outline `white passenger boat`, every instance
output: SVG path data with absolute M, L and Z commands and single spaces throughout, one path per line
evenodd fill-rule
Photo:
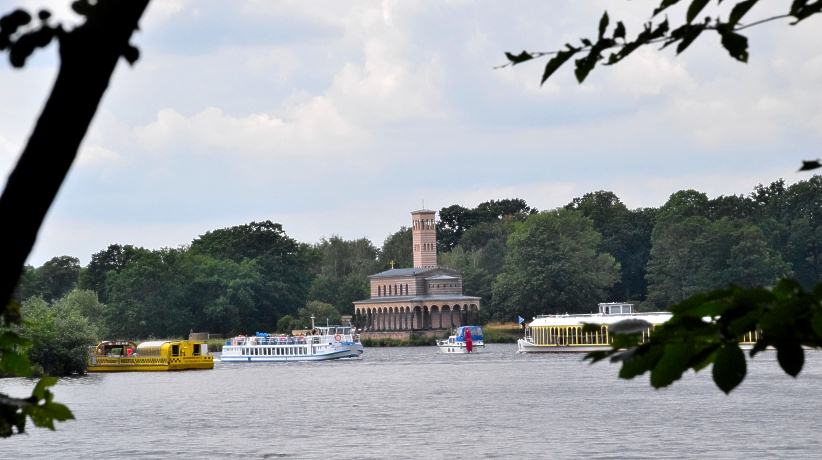
M 314 327 L 312 317 L 312 329 L 306 335 L 275 335 L 259 332 L 254 336 L 238 336 L 228 340 L 223 347 L 221 358 L 221 362 L 270 362 L 293 361 L 314 361 L 347 358 L 360 358 L 363 353 L 363 347 L 354 329 L 350 326 L 334 326 Z
M 589 314 L 539 315 L 526 325 L 525 336 L 517 341 L 518 351 L 523 353 L 546 352 L 586 352 L 610 349 L 612 341 L 608 329 L 609 325 L 628 319 L 642 320 L 648 323 L 648 329 L 642 332 L 643 339 L 647 338 L 654 328 L 670 319 L 672 315 L 668 312 L 658 312 L 636 313 L 631 303 L 599 303 L 599 314 Z M 583 332 L 583 323 L 599 324 L 599 330 L 592 332 Z
M 456 329 L 454 334 L 447 339 L 437 341 L 437 345 L 442 353 L 469 353 L 484 350 L 484 334 L 481 326 L 461 326 Z

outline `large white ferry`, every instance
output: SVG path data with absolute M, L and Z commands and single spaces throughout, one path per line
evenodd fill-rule
M 355 330 L 350 326 L 343 326 L 333 325 L 315 328 L 312 317 L 312 329 L 304 335 L 275 335 L 259 332 L 254 336 L 238 336 L 226 341 L 222 351 L 221 362 L 270 362 L 293 361 L 314 361 L 347 358 L 360 358 L 363 353 L 363 347 Z
M 524 338 L 517 340 L 518 351 L 527 353 L 538 352 L 586 352 L 610 349 L 612 341 L 608 331 L 609 325 L 628 319 L 643 320 L 649 324 L 648 329 L 642 332 L 643 339 L 647 338 L 654 328 L 670 319 L 672 315 L 668 312 L 657 312 L 635 313 L 632 304 L 626 303 L 599 303 L 599 313 L 591 314 L 539 315 L 526 325 Z M 599 330 L 594 332 L 583 332 L 583 323 L 599 324 Z

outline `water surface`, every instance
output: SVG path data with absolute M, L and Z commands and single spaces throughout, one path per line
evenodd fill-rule
M 796 380 L 784 374 L 770 351 L 752 361 L 746 381 L 728 397 L 710 381 L 710 369 L 686 377 L 664 391 L 650 388 L 647 375 L 631 381 L 617 379 L 617 365 L 581 363 L 579 355 L 518 355 L 513 345 L 489 345 L 486 352 L 472 355 L 440 355 L 434 347 L 367 348 L 362 360 L 307 363 L 274 363 L 262 364 L 216 363 L 214 370 L 167 373 L 98 374 L 61 380 L 55 389 L 58 401 L 68 404 L 78 420 L 59 424 L 56 432 L 31 428 L 29 434 L 0 441 L 0 458 L 318 458 L 341 459 L 426 458 L 706 458 L 821 458 L 822 450 L 822 353 L 810 353 L 804 370 Z M 0 379 L 0 390 L 21 397 L 29 392 L 34 382 L 23 379 Z

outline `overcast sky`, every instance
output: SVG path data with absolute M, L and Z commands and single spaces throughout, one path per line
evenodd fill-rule
M 631 208 L 662 205 L 677 189 L 695 188 L 713 196 L 749 193 L 755 185 L 783 178 L 791 183 L 811 176 L 796 173 L 800 160 L 819 157 L 822 127 L 822 18 L 815 17 L 793 28 L 781 21 L 751 29 L 750 63 L 732 61 L 714 36 L 704 37 L 678 58 L 672 50 L 642 50 L 613 68 L 596 68 L 583 86 L 576 83 L 570 65 L 543 87 L 538 84 L 544 61 L 498 70 L 491 67 L 505 62 L 503 51 L 549 50 L 584 36 L 594 36 L 599 17 L 606 6 L 612 18 L 624 18 L 631 36 L 656 2 L 640 1 L 323 1 L 215 1 L 153 0 L 133 41 L 142 52 L 135 67 L 120 63 L 75 164 L 47 218 L 29 262 L 36 266 L 56 255 L 73 255 L 86 264 L 92 254 L 115 242 L 152 248 L 176 247 L 209 230 L 265 219 L 280 222 L 291 237 L 310 243 L 332 235 L 349 238 L 367 237 L 379 247 L 387 235 L 410 223 L 409 211 L 422 207 L 436 209 L 456 203 L 471 207 L 489 199 L 522 198 L 539 209 L 556 208 L 589 191 L 612 190 Z M 0 70 L 0 184 L 4 184 L 51 87 L 58 63 L 53 45 L 20 70 L 11 69 L 4 53 Z M 71 18 L 68 1 L 0 0 L 0 14 L 22 4 L 32 8 L 47 5 L 61 18 Z M 760 4 L 748 14 L 753 19 L 783 12 L 789 1 Z M 684 13 L 674 9 L 670 18 L 679 22 Z

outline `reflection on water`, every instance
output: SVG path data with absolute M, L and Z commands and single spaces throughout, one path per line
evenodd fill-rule
M 56 433 L 33 428 L 29 434 L 0 441 L 2 458 L 220 458 L 243 456 L 254 458 L 528 458 L 567 457 L 604 458 L 819 458 L 822 442 L 818 429 L 822 420 L 822 353 L 811 353 L 799 379 L 788 378 L 779 368 L 772 352 L 756 357 L 744 383 L 727 397 L 710 382 L 710 371 L 687 376 L 668 390 L 651 390 L 645 377 L 630 382 L 616 379 L 616 365 L 582 363 L 579 355 L 517 355 L 513 345 L 491 345 L 482 353 L 471 355 L 441 355 L 432 347 L 366 349 L 363 360 L 296 363 L 216 364 L 213 371 L 105 374 L 63 379 L 55 388 L 58 401 L 68 404 L 78 420 L 59 424 Z M 32 383 L 23 379 L 0 380 L 0 390 L 20 396 L 31 390 Z

